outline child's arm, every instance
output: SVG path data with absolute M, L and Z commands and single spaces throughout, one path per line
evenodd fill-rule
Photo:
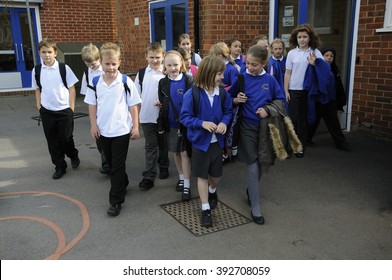
M 133 125 L 131 132 L 131 139 L 137 139 L 140 137 L 139 130 L 139 113 L 138 106 L 140 104 L 136 104 L 138 105 L 131 106 L 129 108 L 131 114 Z
M 35 91 L 36 102 L 36 106 L 38 110 L 39 111 L 41 107 L 41 92 L 39 88 L 36 88 Z
M 90 132 L 93 139 L 99 139 L 100 135 L 100 131 L 97 125 L 96 119 L 97 117 L 97 107 L 98 106 L 89 104 L 88 107 L 89 111 L 89 115 L 90 123 L 91 127 Z
M 291 69 L 286 69 L 284 79 L 284 89 L 286 97 L 287 102 L 291 101 L 290 100 L 289 87 L 289 83 L 291 76 Z
M 74 86 L 71 86 L 69 89 L 69 102 L 71 110 L 74 112 L 75 106 L 76 91 Z

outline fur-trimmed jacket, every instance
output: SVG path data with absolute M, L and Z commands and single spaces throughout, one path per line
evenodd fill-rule
M 258 155 L 258 161 L 260 166 L 264 167 L 273 165 L 276 157 L 281 160 L 287 159 L 288 155 L 287 151 L 290 147 L 295 154 L 303 151 L 302 145 L 295 132 L 291 120 L 287 115 L 285 107 L 285 102 L 281 100 L 274 100 L 263 108 L 268 112 L 269 116 L 260 120 Z

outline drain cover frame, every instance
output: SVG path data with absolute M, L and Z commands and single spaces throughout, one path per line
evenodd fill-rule
M 184 227 L 193 234 L 198 237 L 243 225 L 253 222 L 251 220 L 219 200 L 217 207 L 212 212 L 213 226 L 209 228 L 201 227 L 200 224 L 200 217 L 201 213 L 200 206 L 200 202 L 199 198 L 193 198 L 188 201 L 178 201 L 162 204 L 159 206 Z

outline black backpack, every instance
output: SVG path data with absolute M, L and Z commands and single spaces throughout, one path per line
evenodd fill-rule
M 66 79 L 66 66 L 64 63 L 60 62 L 58 62 L 59 66 L 60 75 L 63 83 L 66 88 L 68 89 L 68 87 Z M 40 65 L 36 65 L 34 69 L 35 69 L 35 77 L 36 83 L 40 90 L 41 92 L 42 90 L 42 86 L 40 80 L 42 65 L 43 64 L 38 64 Z
M 141 92 L 142 90 L 142 85 L 146 69 L 146 67 L 144 68 L 139 69 L 138 73 L 139 75 L 138 74 L 139 84 L 141 88 Z

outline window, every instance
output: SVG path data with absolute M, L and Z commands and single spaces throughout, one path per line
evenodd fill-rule
M 386 0 L 385 14 L 384 19 L 384 24 L 383 28 L 378 29 L 375 31 L 380 32 L 392 32 L 392 0 Z

